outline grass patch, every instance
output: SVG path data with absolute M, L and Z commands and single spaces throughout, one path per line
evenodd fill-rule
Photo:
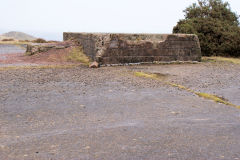
M 30 56 L 34 54 L 30 52 L 29 52 L 25 52 L 24 55 L 26 56 Z
M 158 79 L 158 78 L 157 74 L 150 74 L 142 72 L 134 72 L 134 75 L 138 77 L 142 77 L 154 79 Z
M 202 57 L 202 61 L 205 62 L 228 62 L 234 64 L 240 64 L 240 58 L 234 58 L 220 57 Z
M 162 76 L 160 76 L 157 74 L 152 74 L 141 72 L 134 72 L 134 75 L 138 77 L 142 77 L 154 79 L 158 80 L 165 83 L 165 84 L 175 87 L 180 88 L 178 89 L 191 90 L 181 85 L 169 82 L 166 82 L 162 81 Z
M 195 93 L 200 97 L 204 97 L 203 98 L 212 100 L 218 103 L 227 104 L 225 105 L 230 105 L 230 103 L 215 95 L 212 95 L 212 94 L 197 92 L 199 93 Z
M 220 103 L 231 106 L 235 107 L 239 109 L 240 109 L 240 106 L 236 105 L 235 105 L 231 103 L 226 100 L 225 100 L 222 98 L 215 95 L 210 94 L 206 93 L 195 92 L 195 94 L 199 96 L 200 97 L 202 97 L 206 99 L 212 100 L 218 103 Z
M 69 61 L 80 62 L 86 65 L 89 65 L 90 61 L 88 57 L 83 53 L 83 51 L 82 47 L 74 47 L 70 52 L 68 56 L 67 55 L 67 60 Z
M 207 99 L 212 100 L 217 103 L 221 103 L 227 105 L 240 109 L 240 106 L 236 105 L 235 105 L 220 97 L 219 96 L 206 93 L 197 92 L 184 86 L 177 84 L 169 82 L 166 82 L 162 81 L 162 79 L 156 74 L 150 74 L 142 72 L 134 72 L 134 74 L 135 76 L 149 78 L 157 80 L 162 82 L 173 87 L 179 88 L 179 89 L 187 91 L 197 95 L 200 97 Z

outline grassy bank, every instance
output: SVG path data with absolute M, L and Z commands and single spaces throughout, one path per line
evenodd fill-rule
M 240 58 L 236 58 L 222 57 L 202 57 L 202 62 L 226 62 L 234 64 L 240 64 Z

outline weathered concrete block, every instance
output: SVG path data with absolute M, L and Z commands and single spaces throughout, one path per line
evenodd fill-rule
M 125 34 L 103 33 L 71 33 L 67 32 L 63 33 L 63 37 L 64 41 L 73 40 L 77 41 L 83 48 L 84 53 L 88 56 L 94 61 L 96 61 L 100 64 L 108 64 L 131 63 L 147 62 L 160 61 L 201 61 L 201 51 L 198 36 L 191 34 Z
M 42 52 L 46 52 L 53 49 L 62 49 L 67 48 L 73 45 L 71 42 L 61 42 L 57 43 L 35 43 L 29 44 L 28 43 L 26 52 L 30 55 L 32 55 L 37 54 Z

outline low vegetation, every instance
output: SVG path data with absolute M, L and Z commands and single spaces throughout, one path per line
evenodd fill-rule
M 14 41 L 14 39 L 10 39 L 12 38 L 8 39 L 2 39 L 2 41 Z
M 202 61 L 205 62 L 226 62 L 234 64 L 240 64 L 240 58 L 236 58 L 222 57 L 202 57 Z
M 0 41 L 0 44 L 8 44 L 17 45 L 28 44 L 31 42 L 27 41 L 19 41 L 13 40 L 15 41 Z
M 184 86 L 170 82 L 164 82 L 167 84 L 173 87 L 179 88 L 180 89 L 185 90 L 192 93 L 194 93 L 196 92 L 192 90 L 188 88 L 187 88 Z
M 83 63 L 81 64 L 89 65 L 90 61 L 88 57 L 83 53 L 83 51 L 82 47 L 75 47 L 68 53 L 70 54 L 66 56 L 68 57 L 66 57 L 68 61 L 79 62 Z
M 153 79 L 158 80 L 164 83 L 173 87 L 179 88 L 179 89 L 187 91 L 197 95 L 200 97 L 207 99 L 212 100 L 215 102 L 220 103 L 234 107 L 240 109 L 240 106 L 236 105 L 233 104 L 229 102 L 223 98 L 219 97 L 219 96 L 206 93 L 197 92 L 184 86 L 170 82 L 166 82 L 161 80 L 163 79 L 157 77 L 159 76 L 156 74 L 152 74 L 141 72 L 134 72 L 134 75 L 140 77 L 150 78 Z
M 32 41 L 34 43 L 47 43 L 47 41 L 45 39 L 39 38 Z
M 240 37 L 239 16 L 231 10 L 230 4 L 221 0 L 198 0 L 198 3 L 195 3 L 189 7 L 184 10 L 185 18 L 179 21 L 173 29 L 173 33 L 180 33 L 195 34 L 199 36 L 200 43 L 202 50 L 202 54 L 205 56 L 225 56 L 240 57 Z

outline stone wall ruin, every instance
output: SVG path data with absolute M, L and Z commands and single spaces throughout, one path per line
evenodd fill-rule
M 96 61 L 100 64 L 112 64 L 133 63 L 150 62 L 148 63 L 157 62 L 185 61 L 201 61 L 201 50 L 198 37 L 192 34 L 126 34 L 104 33 L 76 33 L 64 32 L 63 37 L 64 41 L 72 40 L 76 40 L 83 48 L 84 53 L 94 61 Z

